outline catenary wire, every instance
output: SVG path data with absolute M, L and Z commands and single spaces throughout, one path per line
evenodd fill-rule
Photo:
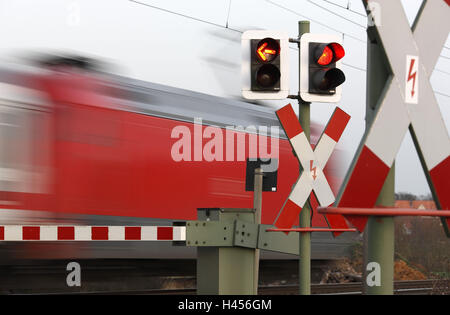
M 351 23 L 364 29 L 368 26 L 360 24 L 352 20 L 334 12 L 331 10 L 316 3 L 310 0 L 308 0 L 306 1 L 322 9 L 323 10 L 328 12 L 334 15 Z
M 345 7 L 331 1 L 327 0 L 320 0 L 322 1 L 329 4 L 340 8 L 348 11 L 354 13 L 363 17 L 367 17 L 367 15 L 365 14 L 363 14 L 354 10 L 352 10 L 348 7 Z
M 228 24 L 231 10 L 231 4 L 232 0 L 229 0 L 228 11 L 227 15 L 226 26 L 224 27 L 228 28 Z
M 218 27 L 241 33 L 243 33 L 243 31 L 231 28 L 227 26 L 222 25 L 190 16 L 176 12 L 165 9 L 159 7 L 133 0 L 128 0 L 131 2 L 149 7 L 155 9 L 168 13 L 180 16 L 186 18 Z M 295 14 L 311 20 L 312 21 L 322 25 L 328 28 L 363 42 L 362 40 L 351 35 L 335 29 L 328 26 L 296 12 L 290 9 L 284 7 L 273 2 L 269 0 L 265 1 L 274 5 L 291 12 Z M 347 66 L 354 69 L 365 72 L 368 70 L 343 62 L 343 65 Z M 436 94 L 450 98 L 450 95 L 438 91 L 434 91 Z M 450 73 L 439 69 L 435 69 L 438 71 L 450 75 Z M 440 56 L 445 58 L 450 59 L 449 57 L 444 56 Z M 289 47 L 296 50 L 299 49 Z M 231 6 L 231 0 L 230 3 Z
M 271 4 L 287 11 L 301 17 L 308 19 L 313 22 L 329 29 L 346 35 L 347 36 L 356 40 L 363 43 L 366 43 L 366 41 L 348 33 L 341 31 L 330 26 L 317 20 L 311 18 L 286 7 L 270 0 L 264 0 L 267 2 Z
M 134 3 L 152 8 L 158 10 L 168 13 L 180 16 L 186 18 L 201 22 L 218 27 L 241 33 L 243 33 L 242 31 L 235 29 L 219 24 L 204 20 L 194 17 L 176 12 L 172 11 L 159 7 L 145 3 L 133 0 L 127 0 Z

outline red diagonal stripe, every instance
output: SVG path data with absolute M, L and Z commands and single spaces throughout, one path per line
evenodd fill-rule
M 0 240 L 4 240 L 4 226 L 0 226 Z
M 288 199 L 286 203 L 282 209 L 280 214 L 274 224 L 277 228 L 291 228 L 297 221 L 298 223 L 298 216 L 301 212 L 302 208 L 289 199 Z
M 376 201 L 390 169 L 384 162 L 380 159 L 366 146 L 364 146 L 344 191 L 343 195 L 339 202 L 339 207 L 352 207 L 371 208 L 375 206 Z M 359 231 L 363 231 L 367 223 L 368 217 L 358 216 L 360 217 L 353 217 L 345 216 Z
M 324 215 L 329 227 L 332 228 L 343 229 L 347 229 L 348 225 L 343 216 L 339 214 L 326 214 Z M 313 210 L 313 214 L 321 215 L 317 213 L 317 209 L 319 205 L 319 204 L 315 195 L 314 192 L 311 192 L 309 202 L 310 200 L 310 205 Z M 343 232 L 332 232 L 335 237 L 339 236 Z
M 450 209 L 450 156 L 449 156 L 437 165 L 429 172 L 431 180 L 439 202 L 441 210 L 447 209 L 446 210 Z M 449 234 L 450 226 L 450 218 L 445 219 L 447 220 L 442 220 L 447 224 L 446 229 Z
M 172 240 L 173 238 L 173 228 L 171 227 L 157 227 L 157 240 Z
M 303 130 L 293 109 L 291 105 L 292 104 L 289 104 L 276 111 L 276 114 L 288 138 L 292 138 L 304 131 Z
M 125 240 L 141 240 L 141 227 L 125 227 Z
M 57 239 L 60 240 L 74 240 L 75 238 L 75 231 L 73 226 L 59 226 L 57 229 Z
M 40 227 L 38 226 L 23 226 L 22 229 L 22 239 L 25 240 L 39 240 L 40 238 Z
M 338 107 L 337 106 L 324 131 L 327 135 L 335 141 L 338 142 L 344 130 L 350 119 L 350 115 L 349 115 Z

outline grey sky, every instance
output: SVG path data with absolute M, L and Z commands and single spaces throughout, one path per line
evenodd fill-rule
M 353 117 L 341 139 L 341 145 L 348 153 L 347 167 L 361 139 L 364 129 L 366 62 L 365 10 L 360 0 L 195 0 L 137 0 L 148 5 L 143 5 L 127 0 L 0 0 L 0 61 L 10 61 L 27 52 L 73 51 L 108 60 L 117 66 L 117 70 L 122 74 L 144 80 L 220 96 L 240 98 L 240 32 L 250 29 L 273 29 L 287 31 L 291 37 L 297 37 L 297 20 L 311 19 L 311 33 L 342 33 L 347 54 L 343 61 L 347 80 L 343 87 L 343 98 L 338 105 Z M 422 194 L 430 192 L 410 137 L 408 132 L 398 155 L 396 167 L 396 190 Z M 450 79 L 450 38 L 431 78 L 433 89 L 450 96 L 448 80 Z M 334 109 L 335 104 L 312 104 L 312 120 L 325 125 Z M 290 49 L 291 67 L 291 93 L 296 95 L 298 87 L 296 45 Z M 450 97 L 438 93 L 436 97 L 448 129 L 450 128 Z M 402 0 L 408 20 L 412 23 L 420 5 L 421 0 Z M 265 102 L 274 107 L 285 105 L 286 101 Z

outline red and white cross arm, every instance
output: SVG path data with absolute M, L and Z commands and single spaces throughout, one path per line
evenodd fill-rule
M 34 225 L 4 225 L 0 227 L 0 241 L 186 241 L 186 228 L 183 226 L 68 226 L 64 225 L 60 226 L 48 225 L 32 226 Z
M 372 124 L 364 136 L 350 169 L 351 174 L 343 185 L 337 203 L 339 207 L 369 208 L 373 207 L 406 133 L 409 128 L 417 150 L 430 187 L 439 209 L 450 209 L 450 138 L 429 80 L 450 30 L 450 10 L 449 1 L 429 1 L 425 2 L 415 23 L 414 31 L 412 31 L 400 1 L 365 0 L 370 4 L 375 4 L 384 11 L 379 14 L 379 22 L 374 24 L 392 70 L 392 77 L 380 105 Z M 359 231 L 363 231 L 368 218 L 347 216 L 349 220 Z M 443 222 L 447 225 L 446 230 L 449 235 L 450 218 Z
M 295 224 L 299 214 L 312 191 L 314 193 L 320 206 L 330 205 L 335 201 L 335 197 L 325 176 L 323 170 L 342 134 L 350 118 L 350 116 L 340 109 L 336 108 L 316 146 L 314 152 L 293 110 L 292 106 L 288 104 L 276 112 L 278 118 L 284 130 L 303 169 L 302 173 L 293 188 L 277 219 L 274 224 L 278 228 L 290 228 Z M 327 220 L 331 228 L 348 228 L 347 224 L 341 215 L 326 215 Z

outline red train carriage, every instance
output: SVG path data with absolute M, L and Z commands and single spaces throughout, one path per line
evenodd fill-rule
M 247 103 L 90 71 L 63 64 L 49 69 L 34 71 L 10 71 L 3 69 L 0 73 L 0 173 L 0 219 L 4 222 L 28 223 L 75 222 L 79 224 L 120 225 L 170 224 L 173 220 L 196 220 L 196 208 L 229 207 L 252 208 L 253 194 L 245 190 L 246 158 L 256 156 L 278 158 L 278 191 L 263 193 L 262 224 L 273 223 L 298 176 L 298 163 L 272 109 Z M 49 244 L 35 244 L 22 254 L 43 257 L 153 257 L 158 258 L 193 257 L 196 253 L 190 248 L 173 248 L 169 245 L 136 243 L 128 244 L 110 242 L 83 244 L 51 244 L 59 249 L 49 251 Z M 329 235 L 313 235 L 313 259 L 337 258 L 344 253 L 350 242 L 348 237 L 333 238 Z M 341 176 L 338 172 L 339 150 L 330 160 L 324 171 L 336 194 Z M 327 226 L 324 216 L 316 214 L 312 220 L 312 226 Z M 317 140 L 321 127 L 313 126 L 313 142 Z

